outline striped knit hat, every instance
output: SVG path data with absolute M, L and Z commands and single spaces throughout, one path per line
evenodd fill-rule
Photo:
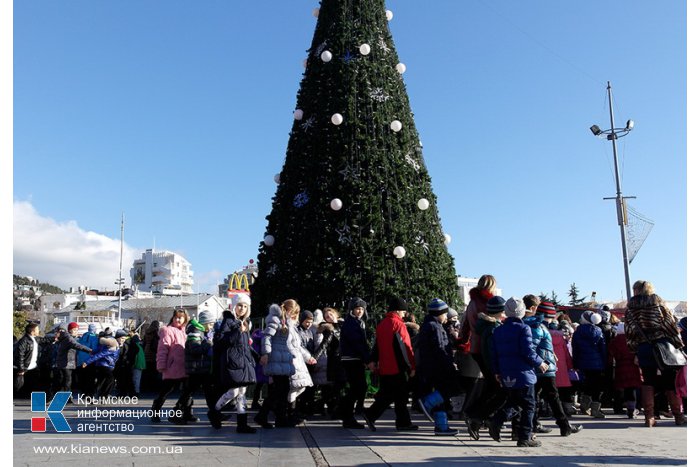
M 545 317 L 552 318 L 556 316 L 557 310 L 554 304 L 550 302 L 541 302 L 538 306 L 536 310 L 536 314 L 543 314 Z
M 433 316 L 438 316 L 442 314 L 447 313 L 449 309 L 448 305 L 442 300 L 438 298 L 434 298 L 428 305 L 428 312 Z
M 488 300 L 486 307 L 486 311 L 489 315 L 494 314 L 500 313 L 505 311 L 506 306 L 506 302 L 504 298 L 500 296 L 494 296 Z

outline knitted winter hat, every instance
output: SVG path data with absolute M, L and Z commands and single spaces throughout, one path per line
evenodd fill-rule
M 447 314 L 447 316 L 448 320 L 453 318 L 457 318 L 458 316 L 458 315 L 457 311 L 451 308 L 449 308 Z
M 128 336 L 128 334 L 125 330 L 121 329 L 118 329 L 115 334 L 115 338 L 126 337 Z
M 214 313 L 213 312 L 208 310 L 205 310 L 199 313 L 198 321 L 200 324 L 204 324 L 213 323 L 216 321 L 216 317 Z
M 397 297 L 393 297 L 389 300 L 388 307 L 388 311 L 407 311 L 408 307 L 407 303 L 404 299 Z
M 525 315 L 526 309 L 524 304 L 522 300 L 515 297 L 511 297 L 506 301 L 505 306 L 505 313 L 507 317 L 511 317 L 518 318 L 522 319 Z
M 598 314 L 600 314 L 602 323 L 609 323 L 610 321 L 611 315 L 610 311 L 608 311 L 603 309 L 598 311 Z
M 76 322 L 70 322 L 67 327 L 68 331 L 69 331 L 75 328 L 79 328 L 79 324 Z
M 556 308 L 554 304 L 550 302 L 541 302 L 538 306 L 536 310 L 536 314 L 542 314 L 548 318 L 554 318 L 557 312 Z
M 313 315 L 311 311 L 307 310 L 303 310 L 300 314 L 299 321 L 300 323 L 307 319 L 312 319 L 313 321 Z
M 490 315 L 500 313 L 506 310 L 506 302 L 504 298 L 500 296 L 494 296 L 487 301 L 486 308 L 486 313 Z
M 349 306 L 349 310 L 353 310 L 358 307 L 363 307 L 366 311 L 367 307 L 367 303 L 362 299 L 358 297 L 357 297 L 350 299 Z
M 585 323 L 596 325 L 600 323 L 602 319 L 600 315 L 592 311 L 588 310 L 583 313 L 580 320 L 582 324 Z
M 438 316 L 442 314 L 447 313 L 449 309 L 448 305 L 442 300 L 438 298 L 434 298 L 428 305 L 428 312 L 433 316 Z

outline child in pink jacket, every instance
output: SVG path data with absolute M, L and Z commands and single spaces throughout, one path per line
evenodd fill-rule
M 185 330 L 190 317 L 184 309 L 175 309 L 168 325 L 159 329 L 159 339 L 156 357 L 156 367 L 162 376 L 162 381 L 159 395 L 154 401 L 152 407 L 154 413 L 150 420 L 154 423 L 160 423 L 160 411 L 169 393 L 186 380 L 187 376 L 185 368 L 185 350 L 186 334 Z M 192 400 L 190 400 L 186 407 L 176 405 L 174 410 L 182 410 L 184 418 L 190 421 L 197 421 L 192 412 Z M 178 417 L 168 417 L 171 422 Z

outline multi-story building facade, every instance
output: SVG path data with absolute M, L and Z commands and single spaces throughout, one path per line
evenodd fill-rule
M 144 292 L 153 292 L 169 295 L 192 294 L 193 274 L 190 263 L 181 255 L 168 251 L 155 252 L 151 249 L 147 249 L 140 259 L 135 260 L 130 271 L 132 289 Z

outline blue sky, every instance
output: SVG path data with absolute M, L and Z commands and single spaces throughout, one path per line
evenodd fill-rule
M 64 286 L 110 287 L 117 276 L 120 213 L 126 216 L 125 276 L 135 255 L 152 246 L 182 253 L 193 265 L 197 290 L 209 292 L 226 275 L 256 257 L 276 186 L 272 177 L 281 170 L 304 59 L 314 31 L 316 1 L 234 2 L 40 0 L 14 3 L 13 271 Z M 619 300 L 624 294 L 624 278 L 614 202 L 601 199 L 615 194 L 611 144 L 590 134 L 591 124 L 609 127 L 605 85 L 612 81 L 617 127 L 633 118 L 636 129 L 618 144 L 623 194 L 638 197 L 630 204 L 656 224 L 630 267 L 632 281 L 642 278 L 654 282 L 660 295 L 669 300 L 687 299 L 686 68 L 686 3 L 681 1 L 533 2 L 486 0 L 422 2 L 386 0 L 394 15 L 390 26 L 400 59 L 408 67 L 404 77 L 445 231 L 453 238 L 449 248 L 461 276 L 495 275 L 505 296 L 553 291 L 563 300 L 573 282 L 584 296 L 595 290 L 599 300 Z

